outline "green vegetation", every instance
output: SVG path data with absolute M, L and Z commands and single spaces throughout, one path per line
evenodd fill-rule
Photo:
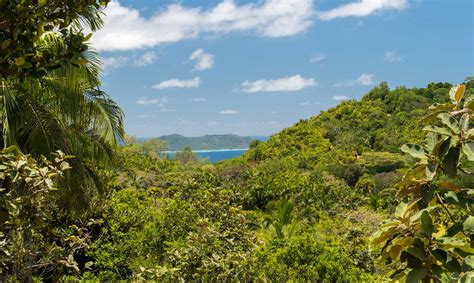
M 254 139 L 251 137 L 243 137 L 229 134 L 225 135 L 207 135 L 200 137 L 186 137 L 176 134 L 172 134 L 174 135 L 161 136 L 160 139 L 168 143 L 170 150 L 175 151 L 183 149 L 185 146 L 189 146 L 195 150 L 207 150 L 230 149 L 237 149 L 248 148 L 250 143 Z
M 51 69 L 33 57 L 17 60 L 29 54 L 2 37 L 2 55 L 7 61 L 0 91 L 1 140 L 0 163 L 0 282 L 65 281 L 73 280 L 238 281 L 380 282 L 393 279 L 405 282 L 471 282 L 473 277 L 473 175 L 474 144 L 471 118 L 474 110 L 474 81 L 455 87 L 447 83 L 433 83 L 424 88 L 401 87 L 391 90 L 384 82 L 365 95 L 361 101 L 347 101 L 278 133 L 265 142 L 254 141 L 245 155 L 213 165 L 199 160 L 187 146 L 170 161 L 159 154 L 168 148 L 165 141 L 154 139 L 141 143 L 124 135 L 122 112 L 107 95 L 99 90 L 97 58 L 69 42 L 77 30 L 65 28 L 61 34 L 62 44 L 75 55 L 58 58 L 63 52 L 52 47 L 41 54 L 60 64 Z M 3 5 L 22 20 L 24 12 L 39 6 L 37 20 L 45 26 L 85 25 L 92 29 L 100 22 L 79 19 L 98 19 L 97 9 L 100 5 L 94 1 L 77 1 L 69 7 L 72 14 L 47 12 L 56 1 L 39 1 L 36 7 L 28 1 L 13 7 L 14 0 Z M 25 32 L 24 44 L 34 44 L 45 37 L 27 39 L 30 33 Z M 32 31 L 37 22 L 26 21 L 19 26 Z M 0 24 L 12 26 L 12 15 Z M 74 60 L 78 56 L 85 60 L 79 65 Z

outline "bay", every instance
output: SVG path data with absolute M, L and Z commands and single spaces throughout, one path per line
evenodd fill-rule
M 216 163 L 220 161 L 233 158 L 238 157 L 244 154 L 248 149 L 221 149 L 219 150 L 198 150 L 192 151 L 197 154 L 196 155 L 200 157 L 200 158 L 207 159 L 212 163 Z M 168 151 L 163 153 L 168 154 L 169 158 L 173 158 L 175 151 Z

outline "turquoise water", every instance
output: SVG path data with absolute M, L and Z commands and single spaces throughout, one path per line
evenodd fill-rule
M 211 163 L 215 163 L 224 160 L 237 157 L 242 155 L 249 149 L 225 149 L 223 150 L 203 150 L 193 151 L 201 158 L 207 158 Z M 167 154 L 172 158 L 175 152 L 168 152 Z

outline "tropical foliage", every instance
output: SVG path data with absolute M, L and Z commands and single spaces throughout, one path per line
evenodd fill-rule
M 199 159 L 189 146 L 171 157 L 163 154 L 169 147 L 159 138 L 141 142 L 124 134 L 122 112 L 116 103 L 100 89 L 98 57 L 88 49 L 85 28 L 93 31 L 101 25 L 100 8 L 108 1 L 3 1 L 0 14 L 1 44 L 0 63 L 2 75 L 0 93 L 0 281 L 119 281 L 265 281 L 381 282 L 391 279 L 406 282 L 470 282 L 473 278 L 473 185 L 474 137 L 471 120 L 474 109 L 474 81 L 453 87 L 448 83 L 431 83 L 425 88 L 390 88 L 383 82 L 358 101 L 350 100 L 275 134 L 267 141 L 254 141 L 243 156 L 215 164 Z
M 401 149 L 420 161 L 404 176 L 399 194 L 409 199 L 408 203 L 403 202 L 398 205 L 393 219 L 385 221 L 374 236 L 374 243 L 385 242 L 381 257 L 393 261 L 392 265 L 398 269 L 391 277 L 395 279 L 406 277 L 407 282 L 422 281 L 448 281 L 458 279 L 462 282 L 471 282 L 474 278 L 474 251 L 472 241 L 474 239 L 473 188 L 460 186 L 456 182 L 457 174 L 472 174 L 466 169 L 468 161 L 474 161 L 474 132 L 469 122 L 474 106 L 474 97 L 463 98 L 466 85 L 459 85 L 452 88 L 450 92 L 451 102 L 433 105 L 426 119 L 433 120 L 433 124 L 424 127 L 426 138 L 424 145 L 406 144 Z

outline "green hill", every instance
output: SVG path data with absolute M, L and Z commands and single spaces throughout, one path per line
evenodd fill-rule
M 249 137 L 244 137 L 230 134 L 222 135 L 207 135 L 199 137 L 187 137 L 177 134 L 162 136 L 161 135 L 160 139 L 167 142 L 169 145 L 171 151 L 180 150 L 186 146 L 190 146 L 194 150 L 207 150 L 230 149 L 235 149 L 248 148 L 250 143 L 255 138 Z

